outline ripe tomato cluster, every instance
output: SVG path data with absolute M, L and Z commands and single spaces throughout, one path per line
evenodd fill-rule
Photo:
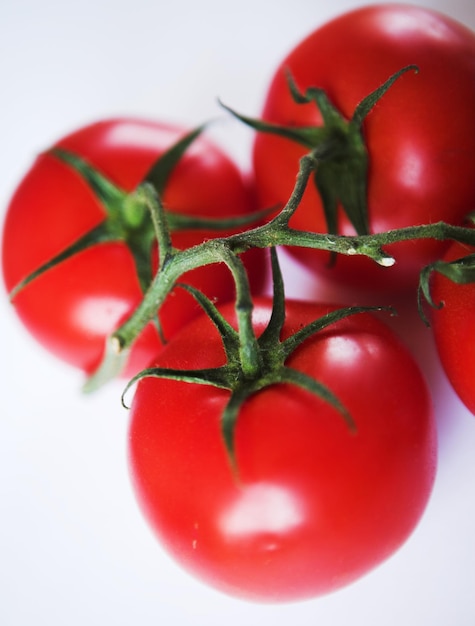
M 139 504 L 164 546 L 185 568 L 225 593 L 257 601 L 280 602 L 319 596 L 353 582 L 392 555 L 415 529 L 430 496 L 436 473 L 437 439 L 432 407 L 424 377 L 407 347 L 372 309 L 286 299 L 274 245 L 282 243 L 317 276 L 365 291 L 414 294 L 423 269 L 431 267 L 424 290 L 434 306 L 430 316 L 442 363 L 461 400 L 475 413 L 475 366 L 474 283 L 468 271 L 458 283 L 446 268 L 475 251 L 475 231 L 463 224 L 475 204 L 475 34 L 442 14 L 406 5 L 377 5 L 346 13 L 315 30 L 280 63 L 271 82 L 259 120 L 236 115 L 257 129 L 253 152 L 253 179 L 247 180 L 228 156 L 205 137 L 205 127 L 191 131 L 159 122 L 124 118 L 97 122 L 68 135 L 36 160 L 11 199 L 3 230 L 3 269 L 5 284 L 20 318 L 41 345 L 94 378 L 110 359 L 122 357 L 120 373 L 136 384 L 131 407 L 129 468 Z M 265 249 L 270 248 L 273 296 L 264 295 L 269 257 Z M 310 164 L 302 184 L 302 163 Z

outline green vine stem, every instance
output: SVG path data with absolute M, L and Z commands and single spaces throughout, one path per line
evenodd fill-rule
M 225 263 L 235 278 L 241 272 L 233 258 L 251 248 L 269 248 L 277 246 L 302 246 L 347 255 L 363 255 L 384 267 L 391 267 L 397 260 L 382 248 L 401 241 L 420 239 L 455 240 L 475 246 L 475 229 L 451 225 L 444 222 L 408 227 L 376 234 L 351 236 L 317 233 L 297 230 L 289 227 L 289 220 L 297 209 L 310 177 L 320 161 L 315 152 L 302 157 L 294 189 L 287 203 L 276 217 L 263 225 L 230 236 L 211 239 L 188 249 L 177 250 L 172 247 L 167 217 L 156 190 L 147 182 L 137 190 L 151 213 L 158 243 L 160 247 L 160 266 L 140 304 L 128 319 L 107 341 L 104 358 L 99 368 L 86 383 L 85 390 L 90 392 L 119 374 L 129 351 L 135 340 L 146 325 L 157 316 L 157 312 L 182 275 L 191 269 L 217 263 Z M 258 365 L 253 362 L 252 349 L 250 355 L 243 355 L 251 371 Z M 245 299 L 237 298 L 243 311 L 249 306 Z M 242 332 L 249 332 L 252 341 L 252 328 Z M 241 278 L 236 284 L 242 284 Z

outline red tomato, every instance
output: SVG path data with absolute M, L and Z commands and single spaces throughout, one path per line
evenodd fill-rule
M 475 186 L 472 181 L 475 163 L 475 34 L 462 25 L 443 15 L 421 7 L 390 4 L 360 8 L 336 18 L 314 31 L 285 58 L 275 73 L 266 97 L 262 118 L 270 122 L 291 126 L 321 125 L 322 119 L 314 104 L 296 104 L 290 94 L 284 70 L 289 69 L 300 91 L 304 92 L 310 86 L 322 88 L 346 119 L 350 119 L 358 103 L 403 67 L 413 64 L 419 66 L 419 73 L 407 72 L 395 82 L 365 119 L 363 130 L 369 156 L 367 201 L 369 210 L 370 231 L 375 232 L 441 220 L 458 224 L 475 203 Z M 389 271 L 361 257 L 338 258 L 335 268 L 328 268 L 328 254 L 305 249 L 292 250 L 298 258 L 321 275 L 366 288 L 405 289 L 416 285 L 420 269 L 441 256 L 445 244 L 433 241 L 419 241 L 394 245 L 388 251 L 396 256 L 397 265 Z M 264 133 L 257 133 L 254 147 L 254 164 L 260 203 L 265 206 L 286 202 L 293 187 L 300 157 L 308 150 L 290 140 Z M 312 182 L 290 224 L 296 228 L 327 233 L 321 201 Z M 355 234 L 346 217 L 339 213 L 339 233 Z
M 442 304 L 441 308 L 433 310 L 431 323 L 438 352 L 445 372 L 455 391 L 470 411 L 475 415 L 475 283 L 458 284 L 438 272 L 434 272 L 432 279 L 431 294 L 435 304 Z M 458 242 L 454 242 L 443 257 L 443 261 L 452 261 L 475 253 L 475 249 L 467 245 Z
M 42 275 L 21 291 L 14 300 L 15 308 L 25 325 L 36 339 L 57 356 L 89 373 L 98 366 L 103 352 L 105 337 L 112 333 L 130 314 L 140 301 L 142 296 L 131 254 L 124 243 L 108 243 L 92 247 Z M 18 282 L 103 220 L 106 214 L 90 189 L 77 173 L 51 155 L 45 154 L 39 156 L 19 186 L 11 201 L 5 221 L 3 237 L 3 268 L 6 287 L 10 291 Z M 138 119 L 117 119 L 98 122 L 83 128 L 59 141 L 57 145 L 84 158 L 123 190 L 132 191 L 141 181 L 157 158 L 186 133 L 182 128 Z M 242 215 L 254 209 L 250 193 L 237 168 L 223 152 L 201 136 L 186 152 L 167 182 L 163 197 L 165 205 L 171 210 L 198 216 L 219 217 Z M 228 270 L 222 265 L 196 270 L 185 278 L 213 298 L 222 301 L 232 298 L 234 291 Z M 178 290 L 168 298 L 160 313 L 165 336 L 169 337 L 200 310 L 191 297 Z M 148 365 L 160 347 L 159 335 L 151 323 L 143 332 L 133 348 L 125 374 L 130 376 Z M 177 232 L 172 239 L 176 248 L 193 245 L 214 235 L 209 232 Z M 254 252 L 249 258 L 252 282 L 257 290 L 263 274 L 262 254 Z
M 235 447 L 239 478 L 233 475 L 220 430 L 220 417 L 230 392 L 209 386 L 145 377 L 138 384 L 132 404 L 129 444 L 132 480 L 141 508 L 163 545 L 184 568 L 223 592 L 255 601 L 278 602 L 307 598 L 330 592 L 357 579 L 391 555 L 403 543 L 419 521 L 431 491 L 436 465 L 436 433 L 426 386 L 414 359 L 386 325 L 366 312 L 334 324 L 305 341 L 285 363 L 327 385 L 347 407 L 357 425 L 354 433 L 336 410 L 308 392 L 287 384 L 271 386 L 248 399 L 241 409 L 235 431 Z M 159 357 L 159 366 L 177 368 L 204 368 L 222 365 L 225 359 L 221 340 L 208 318 L 201 317 L 193 321 L 164 348 Z M 283 338 L 335 307 L 318 304 L 287 301 Z M 270 301 L 258 298 L 253 316 L 256 332 L 259 336 L 270 316 Z M 233 305 L 226 305 L 220 309 L 236 328 Z

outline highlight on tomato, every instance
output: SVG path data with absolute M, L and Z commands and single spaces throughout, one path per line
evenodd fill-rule
M 360 7 L 333 19 L 307 36 L 280 63 L 270 83 L 261 117 L 268 130 L 256 133 L 253 158 L 258 194 L 263 207 L 285 203 L 292 189 L 300 157 L 312 150 L 319 154 L 320 164 L 290 225 L 298 229 L 346 234 L 377 233 L 407 226 L 442 221 L 459 225 L 475 202 L 475 115 L 475 34 L 465 26 L 438 12 L 421 7 L 393 3 Z M 405 290 L 416 286 L 420 269 L 441 256 L 447 244 L 434 239 L 396 243 L 387 250 L 398 260 L 390 274 L 364 257 L 331 259 L 328 253 L 304 248 L 291 248 L 292 253 L 320 276 L 362 289 Z M 376 100 L 370 96 L 403 69 L 407 70 Z
M 313 321 L 335 312 L 335 306 L 289 300 L 285 303 L 285 320 L 277 336 L 272 304 L 269 298 L 256 298 L 252 322 L 261 349 L 263 378 L 247 379 L 235 368 L 233 331 L 238 323 L 233 302 L 220 307 L 219 334 L 214 321 L 203 314 L 171 339 L 152 367 L 138 382 L 131 405 L 129 452 L 131 477 L 138 503 L 163 548 L 188 572 L 225 594 L 258 602 L 284 602 L 301 600 L 332 592 L 358 579 L 386 560 L 405 542 L 420 520 L 431 492 L 436 468 L 436 435 L 431 404 L 424 379 L 409 352 L 387 325 L 368 311 L 352 315 L 321 328 L 290 352 L 286 347 Z M 275 372 L 272 363 L 273 355 L 281 361 Z M 208 375 L 216 385 L 200 384 Z M 182 372 L 182 380 L 162 377 L 177 376 Z
M 54 148 L 38 156 L 11 199 L 3 228 L 2 262 L 5 285 L 9 292 L 33 272 L 66 250 L 65 259 L 24 286 L 13 298 L 15 309 L 23 323 L 36 340 L 59 358 L 91 374 L 100 364 L 106 338 L 129 316 L 141 300 L 157 264 L 156 242 L 149 214 L 134 201 L 133 191 L 145 180 L 156 186 L 172 222 L 173 246 L 184 248 L 229 231 L 213 230 L 218 221 L 251 215 L 255 208 L 252 191 L 236 166 L 225 153 L 202 134 L 160 122 L 131 118 L 103 120 L 86 126 L 61 139 Z M 149 323 L 133 346 L 124 374 L 129 377 L 148 365 L 162 345 L 160 332 L 168 339 L 200 310 L 183 292 L 173 292 L 159 313 L 159 324 Z M 234 288 L 226 267 L 217 266 L 192 270 L 185 279 L 219 302 L 233 298 Z M 258 291 L 265 275 L 264 259 L 260 251 L 252 250 L 246 256 L 251 282 Z

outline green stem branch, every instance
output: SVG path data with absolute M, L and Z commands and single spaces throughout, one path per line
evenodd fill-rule
M 244 376 L 251 379 L 255 378 L 262 369 L 262 359 L 252 322 L 253 301 L 248 278 L 246 270 L 242 261 L 237 255 L 223 247 L 223 261 L 225 262 L 232 274 L 236 288 L 236 294 L 235 307 L 238 323 L 240 354 L 240 362 Z
M 131 316 L 111 337 L 108 344 L 109 359 L 116 359 L 120 355 L 122 359 L 142 330 L 156 315 L 168 295 L 176 285 L 181 276 L 192 269 L 216 263 L 225 263 L 234 276 L 238 292 L 238 308 L 239 328 L 244 340 L 241 345 L 246 347 L 247 352 L 243 355 L 243 362 L 251 375 L 259 369 L 259 362 L 254 349 L 255 339 L 251 321 L 252 303 L 248 289 L 247 279 L 243 280 L 243 268 L 237 256 L 251 248 L 268 248 L 281 245 L 312 248 L 347 255 L 363 255 L 386 267 L 393 265 L 396 260 L 382 248 L 399 242 L 418 239 L 455 240 L 475 246 L 475 229 L 455 226 L 442 222 L 432 224 L 408 227 L 376 234 L 350 236 L 300 231 L 289 227 L 289 220 L 297 209 L 310 177 L 318 161 L 316 155 L 309 154 L 302 157 L 294 190 L 287 204 L 274 219 L 263 225 L 225 237 L 211 239 L 193 247 L 183 250 L 174 249 L 171 244 L 168 227 L 159 200 L 149 197 L 147 203 L 151 211 L 160 245 L 160 267 L 142 301 Z M 146 187 L 145 192 L 148 196 L 153 195 L 151 187 Z M 96 377 L 102 380 L 102 374 L 99 369 Z M 95 374 L 90 384 L 94 385 Z

